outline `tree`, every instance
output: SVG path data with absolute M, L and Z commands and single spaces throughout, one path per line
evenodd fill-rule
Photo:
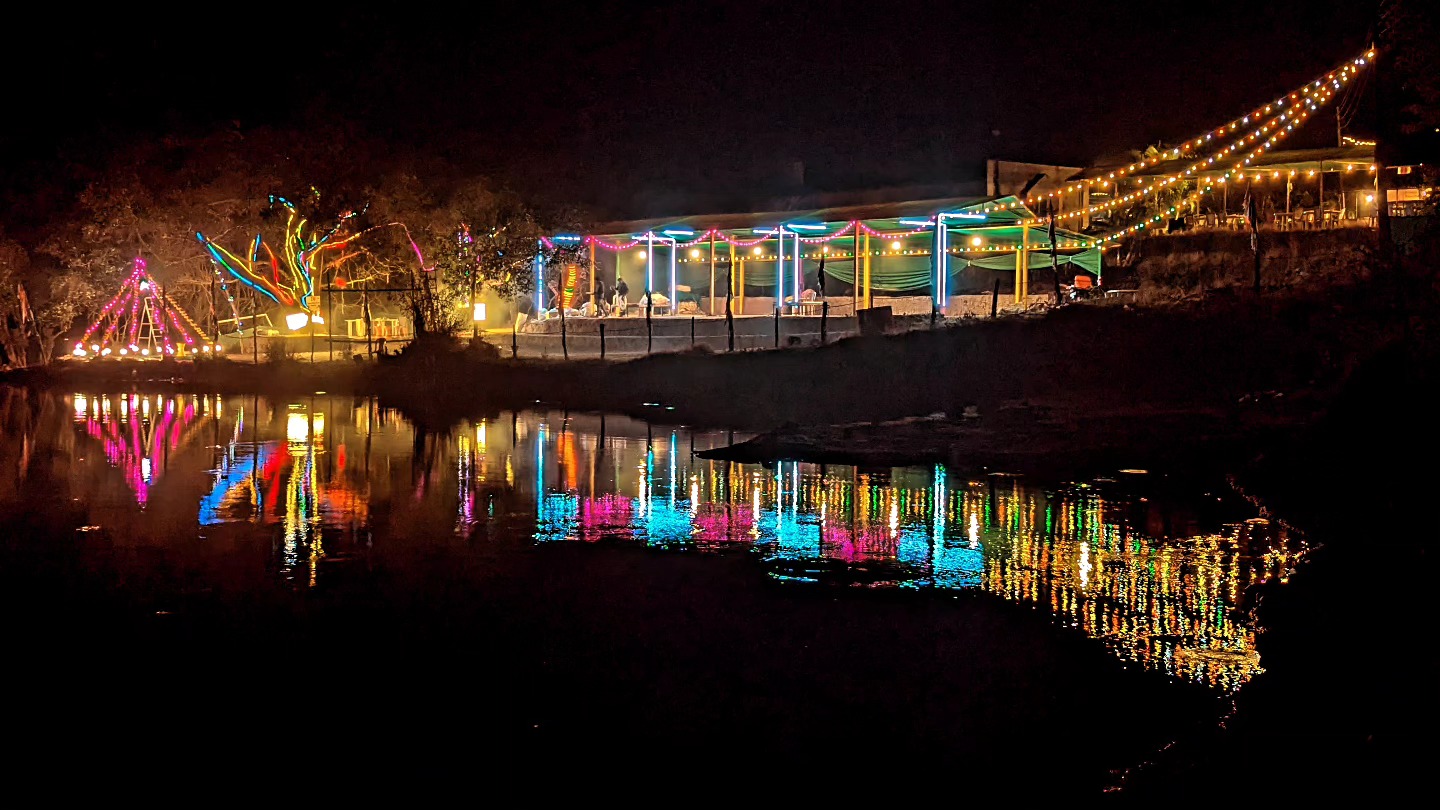
M 470 182 L 452 191 L 444 205 L 415 221 L 425 221 L 424 233 L 429 247 L 425 254 L 432 263 L 417 279 L 417 298 L 412 305 L 417 313 L 417 332 L 422 321 L 427 330 L 454 332 L 471 320 L 471 307 L 487 290 L 504 299 L 519 299 L 529 294 L 534 284 L 534 266 L 544 232 L 530 208 L 512 193 L 492 191 L 484 182 Z
M 30 263 L 28 252 L 17 242 L 6 238 L 0 232 L 0 349 L 3 349 L 4 357 L 0 358 L 5 364 L 23 366 L 27 364 L 28 346 L 26 323 L 28 316 L 21 293 L 29 271 Z
M 28 365 L 32 349 L 36 349 L 40 363 L 48 363 L 53 359 L 56 345 L 73 327 L 82 314 L 100 309 L 104 292 L 92 278 L 82 273 L 48 271 L 31 263 L 29 255 L 19 244 L 0 235 L 0 345 L 9 364 L 22 366 Z

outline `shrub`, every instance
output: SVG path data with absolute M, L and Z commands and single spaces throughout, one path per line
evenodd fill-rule
M 293 341 L 283 336 L 276 336 L 268 339 L 266 346 L 266 361 L 273 365 L 281 365 L 294 362 L 297 351 Z

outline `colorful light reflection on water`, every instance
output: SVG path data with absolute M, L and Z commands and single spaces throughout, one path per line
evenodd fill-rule
M 1119 658 L 1186 680 L 1232 689 L 1260 671 L 1253 630 L 1240 613 L 1243 592 L 1257 580 L 1286 576 L 1306 546 L 1276 523 L 1239 518 L 1228 524 L 1146 501 L 1143 475 L 1045 489 L 1018 477 L 959 478 L 942 467 L 874 470 L 784 462 L 767 467 L 702 460 L 692 454 L 744 436 L 654 427 L 627 418 L 553 413 L 506 414 L 457 427 L 444 435 L 424 434 L 372 401 L 317 397 L 289 403 L 236 398 L 128 395 L 71 397 L 75 421 L 129 488 L 136 508 L 154 512 L 157 486 L 199 487 L 194 516 L 199 532 L 241 524 L 274 533 L 279 571 L 292 582 L 312 587 L 322 580 L 325 562 L 372 543 L 372 512 L 438 543 L 449 538 L 640 545 L 664 551 L 752 553 L 768 578 L 800 587 L 840 586 L 986 594 L 1045 610 L 1058 622 L 1097 640 Z M 176 463 L 193 446 L 195 463 Z
M 857 587 L 977 591 L 1044 608 L 1058 621 L 1101 641 L 1117 656 L 1180 678 L 1232 689 L 1260 671 L 1253 630 L 1240 614 L 1241 595 L 1250 584 L 1269 577 L 1285 577 L 1304 549 L 1303 541 L 1266 520 L 1242 521 L 1208 531 L 1150 532 L 1148 520 L 1163 521 L 1132 486 L 1114 482 L 1072 484 L 1048 491 L 1015 477 L 955 478 L 943 467 L 865 471 L 848 466 L 780 462 L 769 468 L 703 460 L 690 455 L 691 439 L 708 448 L 722 437 L 669 430 L 643 438 L 610 437 L 601 448 L 589 426 L 562 427 L 542 419 L 533 433 L 538 542 L 630 542 L 658 548 L 709 551 L 743 547 L 759 556 L 769 576 L 783 582 L 843 584 Z M 555 449 L 578 446 L 580 458 L 555 458 Z

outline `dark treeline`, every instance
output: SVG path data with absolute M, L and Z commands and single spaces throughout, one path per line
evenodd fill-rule
M 322 232 L 338 223 L 342 235 L 366 232 L 346 253 L 343 277 L 425 289 L 422 269 L 440 272 L 453 296 L 486 289 L 511 297 L 530 286 L 530 262 L 543 232 L 582 226 L 584 217 L 578 210 L 534 205 L 498 182 L 433 155 L 401 149 L 340 122 L 303 129 L 224 127 L 199 134 L 143 140 L 56 163 L 36 163 L 14 171 L 0 210 L 0 350 L 10 366 L 50 361 L 58 342 L 97 314 L 139 257 L 168 293 L 197 316 L 211 312 L 216 270 L 196 236 L 197 231 L 240 255 L 259 234 L 271 245 L 282 245 L 287 212 L 272 203 L 271 195 L 284 195 Z M 429 295 L 420 301 L 436 318 L 453 308 Z

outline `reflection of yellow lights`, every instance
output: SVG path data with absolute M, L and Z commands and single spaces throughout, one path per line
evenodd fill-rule
M 321 411 L 313 414 L 314 433 L 317 438 L 325 436 L 325 415 Z
M 88 400 L 86 396 L 82 394 L 75 394 L 73 400 L 74 410 L 77 418 L 84 418 L 88 411 Z
M 482 420 L 476 427 L 476 445 L 479 451 L 483 453 L 486 449 L 487 435 L 487 427 L 486 422 Z
M 287 440 L 293 443 L 305 443 L 309 438 L 310 433 L 308 417 L 301 413 L 290 413 L 287 418 L 286 434 Z

